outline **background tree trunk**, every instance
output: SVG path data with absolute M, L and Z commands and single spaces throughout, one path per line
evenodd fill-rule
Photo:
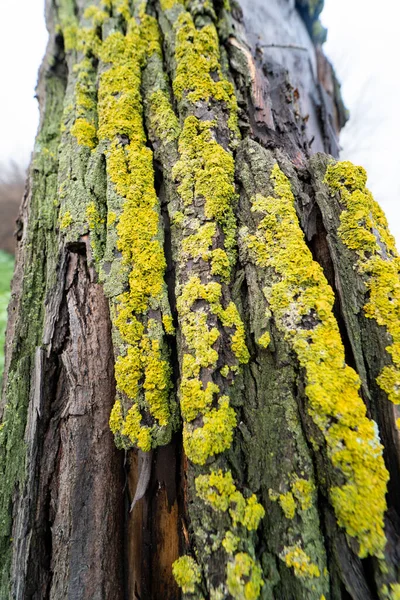
M 318 20 L 322 2 L 307 0 L 213 0 L 148 0 L 48 0 L 46 9 L 50 40 L 38 81 L 41 121 L 19 220 L 16 265 L 9 314 L 0 436 L 0 597 L 22 599 L 155 599 L 194 598 L 358 600 L 398 598 L 399 483 L 398 386 L 399 300 L 398 258 L 384 218 L 365 187 L 364 171 L 347 163 L 336 163 L 339 131 L 346 118 L 336 77 L 321 49 L 324 32 Z

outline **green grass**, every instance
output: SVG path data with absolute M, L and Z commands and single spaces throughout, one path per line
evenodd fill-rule
M 14 265 L 14 258 L 9 254 L 1 250 L 0 251 L 0 382 L 2 376 L 4 364 L 4 347 L 7 318 L 7 308 L 10 297 L 10 285 L 13 273 Z

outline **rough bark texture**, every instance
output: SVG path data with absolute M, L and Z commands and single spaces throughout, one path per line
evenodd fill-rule
M 307 0 L 202 1 L 48 0 L 46 9 L 50 40 L 38 84 L 41 122 L 18 226 L 17 258 L 9 316 L 0 436 L 0 599 L 156 599 L 161 598 L 363 600 L 398 599 L 400 446 L 398 424 L 400 343 L 398 258 L 385 219 L 366 188 L 363 169 L 337 162 L 338 134 L 346 118 L 335 73 L 320 49 L 325 34 L 318 20 L 322 2 Z

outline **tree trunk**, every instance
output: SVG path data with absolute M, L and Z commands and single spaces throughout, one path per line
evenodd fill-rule
M 394 599 L 399 597 L 400 470 L 398 422 L 400 397 L 399 261 L 384 216 L 366 188 L 364 170 L 338 161 L 338 133 L 346 118 L 336 78 L 320 47 L 325 34 L 318 20 L 322 2 L 307 0 L 186 0 L 48 0 L 46 9 L 50 40 L 38 83 L 41 121 L 18 225 L 17 258 L 9 314 L 0 436 L 0 597 L 20 599 L 153 599 L 198 598 L 347 600 Z

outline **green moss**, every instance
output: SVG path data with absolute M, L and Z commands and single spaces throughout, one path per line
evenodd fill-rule
M 192 557 L 188 556 L 182 556 L 173 563 L 172 569 L 174 577 L 179 587 L 182 589 L 183 593 L 195 593 L 196 585 L 201 582 L 201 575 L 200 568 Z
M 302 549 L 299 545 L 289 546 L 284 548 L 280 556 L 281 558 L 289 568 L 293 568 L 295 576 L 301 578 L 319 578 L 321 574 L 318 566 L 312 563 L 310 558 Z
M 337 324 L 332 312 L 334 297 L 319 264 L 314 261 L 305 241 L 297 217 L 290 182 L 275 164 L 271 174 L 274 196 L 265 197 L 258 195 L 252 199 L 252 212 L 259 214 L 259 224 L 255 234 L 246 236 L 246 242 L 251 258 L 258 265 L 272 270 L 271 284 L 263 290 L 276 324 L 295 352 L 306 375 L 306 393 L 309 403 L 309 413 L 324 435 L 330 460 L 343 478 L 344 484 L 331 487 L 330 496 L 340 526 L 345 527 L 348 534 L 359 541 L 359 555 L 363 557 L 369 554 L 381 555 L 385 544 L 383 515 L 386 509 L 385 493 L 388 477 L 375 424 L 366 417 L 366 408 L 359 394 L 360 381 L 356 373 L 345 364 L 344 350 Z M 303 322 L 307 318 L 312 324 L 304 328 Z
M 241 552 L 235 555 L 234 559 L 227 564 L 227 586 L 229 592 L 235 600 L 257 600 L 260 595 L 261 589 L 264 584 L 262 577 L 262 570 L 258 563 L 246 553 Z
M 11 294 L 10 285 L 14 268 L 14 257 L 5 252 L 0 250 L 0 383 L 2 378 L 4 363 L 4 346 L 7 318 L 7 310 L 8 304 Z
M 24 268 L 24 276 L 21 282 L 22 288 L 19 293 L 16 325 L 9 357 L 10 361 L 3 399 L 2 425 L 0 435 L 0 598 L 9 598 L 11 587 L 11 569 L 13 549 L 12 530 L 15 525 L 13 508 L 17 503 L 26 484 L 27 472 L 25 467 L 28 450 L 26 444 L 26 426 L 32 391 L 32 374 L 35 370 L 35 360 L 41 356 L 43 340 L 43 326 L 47 292 L 51 295 L 56 285 L 59 262 L 59 243 L 57 234 L 58 206 L 54 201 L 57 196 L 58 150 L 60 142 L 60 130 L 65 92 L 65 81 L 60 75 L 63 69 L 53 68 L 51 77 L 42 78 L 45 101 L 40 131 L 36 140 L 30 175 L 30 196 L 28 222 L 20 250 Z
M 380 325 L 386 328 L 392 339 L 392 344 L 386 348 L 394 364 L 384 367 L 376 382 L 387 394 L 389 399 L 396 404 L 400 404 L 400 284 L 399 280 L 400 260 L 396 251 L 394 239 L 389 233 L 386 217 L 365 186 L 367 177 L 364 169 L 349 162 L 340 162 L 328 166 L 325 178 L 325 182 L 333 193 L 339 192 L 344 208 L 340 218 L 339 236 L 345 245 L 356 252 L 359 258 L 357 265 L 359 271 L 364 277 L 370 298 L 363 308 L 367 317 L 373 319 Z

